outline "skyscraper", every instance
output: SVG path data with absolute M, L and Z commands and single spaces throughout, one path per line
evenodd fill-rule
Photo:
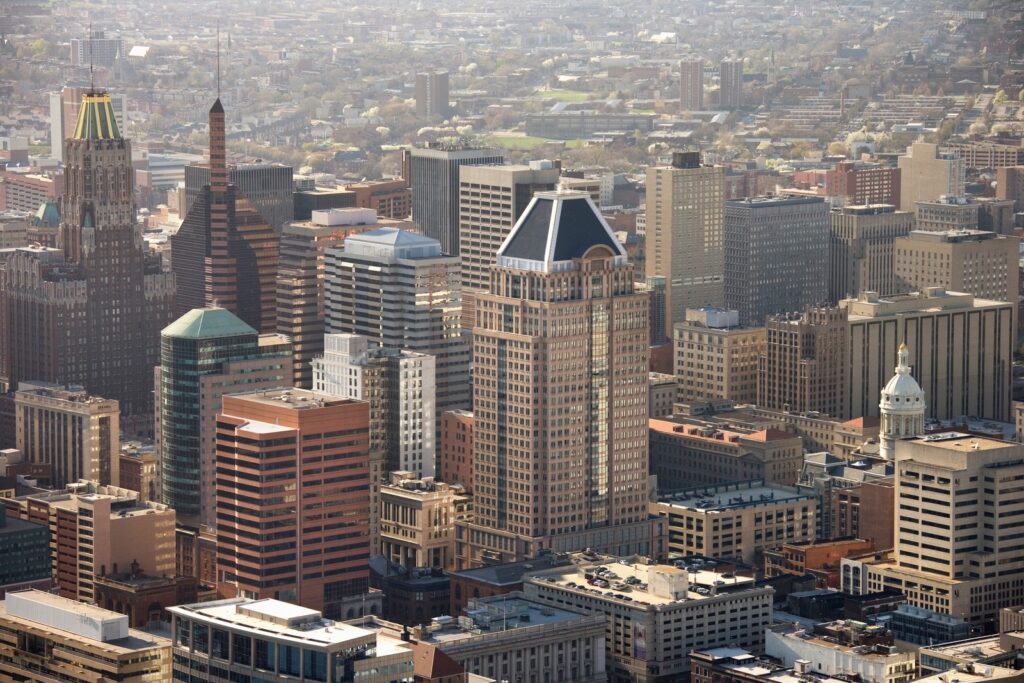
M 720 63 L 720 108 L 727 110 L 737 109 L 743 107 L 743 89 L 744 65 L 742 59 L 723 59 Z
M 441 412 L 470 406 L 469 345 L 461 333 L 459 257 L 442 255 L 440 244 L 434 239 L 392 228 L 383 228 L 345 238 L 344 248 L 327 249 L 326 332 L 355 334 L 367 337 L 374 344 L 393 349 L 406 349 L 433 356 L 436 360 L 436 424 L 439 431 Z
M 294 218 L 296 210 L 295 185 L 293 167 L 281 164 L 259 163 L 232 164 L 228 169 L 228 183 L 235 186 L 240 194 L 245 196 L 273 230 L 280 236 L 283 226 Z M 185 196 L 184 205 L 187 211 L 210 183 L 210 167 L 204 164 L 188 165 L 184 168 L 185 186 Z
M 149 256 L 135 214 L 130 141 L 121 136 L 108 94 L 92 90 L 84 95 L 74 136 L 64 142 L 66 190 L 62 200 L 59 249 L 30 247 L 18 250 L 6 263 L 0 282 L 0 295 L 4 300 L 0 330 L 7 343 L 0 346 L 7 355 L 0 367 L 12 387 L 23 379 L 81 385 L 90 393 L 118 401 L 123 415 L 140 417 L 136 427 L 147 430 L 152 421 L 152 371 L 159 354 L 159 330 L 171 319 L 175 276 L 160 272 L 159 260 Z
M 371 436 L 371 452 L 381 452 L 386 458 L 384 466 L 387 471 L 401 470 L 414 473 L 418 478 L 435 476 L 435 376 L 435 360 L 433 356 L 402 349 L 370 346 L 366 337 L 349 334 L 330 334 L 325 336 L 323 357 L 313 360 L 313 390 L 333 396 L 367 401 L 370 405 Z
M 938 145 L 931 143 L 917 142 L 907 148 L 907 153 L 898 158 L 898 167 L 900 171 L 900 210 L 917 212 L 916 203 L 920 201 L 933 202 L 943 195 L 963 197 L 965 193 L 965 161 L 950 154 L 940 152 Z
M 1019 286 L 1019 238 L 975 230 L 936 232 L 913 230 L 893 243 L 895 292 L 921 291 L 928 287 L 941 287 L 949 291 L 969 293 L 980 299 L 1017 302 Z
M 276 329 L 276 287 L 278 240 L 274 230 L 249 199 L 234 185 L 229 183 L 226 161 L 225 113 L 219 97 L 209 112 L 210 146 L 210 181 L 191 205 L 179 230 L 171 239 L 171 260 L 178 284 L 176 311 L 180 316 L 193 309 L 214 306 L 227 308 L 258 331 L 271 332 Z
M 668 280 L 666 294 L 665 336 L 672 338 L 673 324 L 684 320 L 686 309 L 707 306 L 724 307 L 724 272 L 725 268 L 724 241 L 724 168 L 700 165 L 700 152 L 675 152 L 671 165 L 647 168 L 645 265 L 647 277 L 662 276 Z
M 704 67 L 703 59 L 695 56 L 685 57 L 680 62 L 680 111 L 699 111 L 704 109 L 703 101 L 704 89 L 703 77 Z
M 646 294 L 634 292 L 634 270 L 621 246 L 589 197 L 581 192 L 543 192 L 536 195 L 500 249 L 487 294 L 478 296 L 474 342 L 474 519 L 457 538 L 457 554 L 461 567 L 534 557 L 542 549 L 568 550 L 588 547 L 625 552 L 652 552 L 654 529 L 647 512 L 647 394 L 648 318 Z
M 725 202 L 725 298 L 727 307 L 739 311 L 741 325 L 761 326 L 766 315 L 794 311 L 802 312 L 808 307 L 825 303 L 828 291 L 829 217 L 828 205 L 820 197 L 758 197 Z
M 415 89 L 416 111 L 417 115 L 423 117 L 447 117 L 451 112 L 449 100 L 449 73 L 445 71 L 434 71 L 430 72 L 417 73 L 415 77 Z
M 161 465 L 162 500 L 177 511 L 181 522 L 190 526 L 215 524 L 215 461 L 214 454 L 216 417 L 225 394 L 253 389 L 273 388 L 290 385 L 292 378 L 291 345 L 278 335 L 261 335 L 225 308 L 193 309 L 162 331 L 160 364 L 154 373 L 157 402 L 157 448 Z
M 478 292 L 486 291 L 489 284 L 489 271 L 495 260 L 497 251 L 532 198 L 534 192 L 554 190 L 561 170 L 549 162 L 532 162 L 528 165 L 486 166 L 468 165 L 459 167 L 460 200 L 459 227 L 463 304 L 463 329 L 472 329 L 474 318 L 473 296 Z
M 416 148 L 411 151 L 410 166 L 412 197 L 412 218 L 420 227 L 423 234 L 439 241 L 443 253 L 451 255 L 459 254 L 460 165 L 495 165 L 504 163 L 504 155 L 493 150 L 468 147 L 463 145 L 437 146 L 426 148 Z
M 341 399 L 299 389 L 279 389 L 226 396 L 217 418 L 216 473 L 218 591 L 227 597 L 275 598 L 319 610 L 332 619 L 342 618 L 353 607 L 358 608 L 369 589 L 370 518 L 369 435 L 369 406 L 366 402 Z
M 849 296 L 857 296 L 860 292 L 871 291 L 887 294 L 897 291 L 894 278 L 894 244 L 897 239 L 908 234 L 913 226 L 913 213 L 897 210 L 895 206 L 888 204 L 848 206 L 831 210 L 830 262 L 828 292 L 830 304 Z

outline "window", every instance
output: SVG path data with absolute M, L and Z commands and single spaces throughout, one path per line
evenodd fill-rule
M 303 650 L 304 668 L 304 675 L 306 679 L 317 681 L 326 681 L 327 677 L 327 663 L 326 654 L 322 652 L 311 650 Z
M 209 627 L 205 624 L 196 623 L 193 630 L 194 640 L 194 651 L 209 655 Z
M 248 636 L 237 634 L 232 634 L 233 646 L 232 662 L 247 666 L 251 664 L 252 654 L 251 650 L 252 646 L 252 639 Z
M 261 639 L 256 640 L 255 661 L 255 666 L 258 668 L 273 671 L 274 669 L 275 644 Z
M 214 628 L 212 632 L 212 643 L 211 656 L 221 659 L 227 660 L 229 656 L 229 637 L 228 632 L 223 630 Z
M 296 676 L 300 675 L 300 652 L 297 647 L 285 645 L 278 645 L 278 673 Z

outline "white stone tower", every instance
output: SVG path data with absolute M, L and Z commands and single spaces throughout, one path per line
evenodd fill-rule
M 921 436 L 924 432 L 924 420 L 926 405 L 924 392 L 910 373 L 911 369 L 908 363 L 908 349 L 904 342 L 898 349 L 898 360 L 894 375 L 882 390 L 880 405 L 881 424 L 880 433 L 880 455 L 887 460 L 893 460 L 895 456 L 895 440 Z

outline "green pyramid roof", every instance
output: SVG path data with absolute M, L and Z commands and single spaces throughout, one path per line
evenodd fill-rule
M 202 339 L 248 335 L 257 336 L 258 332 L 225 308 L 205 308 L 203 309 L 193 309 L 162 330 L 162 336 L 185 338 Z
M 89 91 L 84 94 L 74 135 L 74 139 L 121 139 L 114 113 L 110 97 L 106 92 L 96 91 Z

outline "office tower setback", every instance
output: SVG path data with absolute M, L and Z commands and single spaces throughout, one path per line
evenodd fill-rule
M 479 295 L 474 332 L 474 518 L 457 541 L 460 567 L 532 558 L 542 549 L 568 550 L 582 547 L 633 548 L 638 552 L 653 552 L 656 529 L 647 515 L 647 302 L 645 294 L 634 292 L 634 273 L 623 249 L 587 194 L 576 192 L 538 192 L 499 251 L 488 293 Z
M 671 338 L 673 324 L 684 319 L 686 309 L 707 306 L 724 306 L 724 169 L 701 165 L 699 152 L 676 152 L 670 166 L 649 167 L 646 172 L 646 224 L 645 265 L 647 277 L 662 276 L 667 278 L 665 328 L 665 335 Z
M 843 383 L 846 366 L 846 311 L 836 308 L 819 307 L 809 309 L 802 314 L 787 314 L 769 317 L 766 321 L 766 348 L 758 362 L 758 407 L 795 412 L 815 411 L 833 416 L 843 416 L 846 412 L 845 392 Z
M 498 151 L 461 146 L 444 146 L 438 145 L 427 148 L 416 148 L 411 151 L 410 166 L 412 197 L 412 218 L 420 227 L 422 234 L 438 241 L 444 254 L 459 255 L 460 167 L 472 165 L 501 165 L 504 161 L 503 155 Z
M 831 213 L 831 228 L 829 282 L 829 302 L 834 303 L 843 298 L 855 296 L 864 291 L 874 291 L 887 294 L 897 291 L 894 275 L 894 244 L 897 238 L 905 237 L 913 227 L 914 217 L 911 212 L 899 211 L 891 204 L 874 204 L 876 205 L 848 206 L 833 209 Z
M 1003 421 L 1011 419 L 1010 374 L 1016 330 L 1013 325 L 1016 304 L 980 299 L 964 293 L 946 291 L 938 287 L 929 287 L 920 292 L 882 297 L 872 291 L 838 303 L 848 315 L 842 385 L 849 401 L 845 412 L 838 415 L 848 418 L 879 415 L 878 395 L 891 375 L 892 349 L 905 342 L 909 349 L 908 365 L 912 366 L 914 378 L 928 394 L 927 417 L 941 420 L 967 416 Z
M 825 173 L 825 194 L 835 206 L 854 206 L 886 204 L 900 206 L 900 169 L 872 164 L 861 163 L 850 161 L 845 161 L 837 163 L 835 168 Z
M 119 485 L 119 407 L 116 401 L 90 395 L 79 388 L 66 388 L 60 385 L 21 382 L 15 395 L 17 446 L 26 462 L 49 466 L 51 487 L 61 488 L 80 479 L 85 479 L 105 484 Z
M 1024 476 L 1024 447 L 1019 443 L 950 432 L 896 442 L 895 547 L 890 558 L 863 562 L 864 592 L 874 592 L 889 587 L 902 591 L 910 605 L 965 619 L 983 630 L 995 629 L 999 609 L 1018 600 L 1017 590 L 1024 573 L 1024 554 L 1012 538 L 1019 530 L 1014 512 L 1020 508 L 1018 487 Z M 844 565 L 844 589 L 849 585 Z
M 441 412 L 470 406 L 469 369 L 469 344 L 461 334 L 460 282 L 459 257 L 444 256 L 439 243 L 434 239 L 392 228 L 383 228 L 345 238 L 344 248 L 327 249 L 326 328 L 328 333 L 344 333 L 365 336 L 374 344 L 393 349 L 404 349 L 434 356 L 436 365 L 436 423 L 439 429 Z
M 680 60 L 680 111 L 687 112 L 704 110 L 703 98 L 704 94 L 704 63 L 702 58 L 691 56 Z
M 371 452 L 383 454 L 385 471 L 401 470 L 414 473 L 418 477 L 433 477 L 435 473 L 436 368 L 434 356 L 396 348 L 370 346 L 368 338 L 352 334 L 327 334 L 324 340 L 325 354 L 313 361 L 313 390 L 334 396 L 367 401 L 370 405 L 370 426 Z
M 215 524 L 216 466 L 215 455 L 216 417 L 225 394 L 255 389 L 272 388 L 290 385 L 293 377 L 291 344 L 278 335 L 261 335 L 225 308 L 191 310 L 162 331 L 160 364 L 155 373 L 157 404 L 156 444 L 161 464 L 161 499 L 176 510 L 182 523 L 192 526 Z
M 497 251 L 536 192 L 553 190 L 558 182 L 560 169 L 546 160 L 523 165 L 497 166 L 463 166 L 459 168 L 459 252 L 461 256 L 463 330 L 471 330 L 474 320 L 473 298 L 476 293 L 485 291 L 489 285 L 489 271 L 495 260 Z
M 335 209 L 326 211 L 312 211 L 310 221 L 296 221 L 286 224 L 281 235 L 276 291 L 277 332 L 289 338 L 293 346 L 294 356 L 292 385 L 301 388 L 310 388 L 312 381 L 312 360 L 323 352 L 325 297 L 326 248 L 342 244 L 346 236 L 374 228 L 377 224 L 376 213 L 367 209 Z
M 84 96 L 90 91 L 86 87 L 64 86 L 60 91 L 49 93 L 50 137 L 50 155 L 55 161 L 65 162 L 64 153 L 64 141 L 74 135 Z M 126 131 L 127 97 L 123 94 L 109 94 L 116 124 L 119 131 Z
M 61 248 L 29 247 L 19 250 L 7 260 L 0 284 L 0 297 L 4 298 L 0 334 L 8 337 L 0 347 L 7 355 L 0 368 L 11 387 L 24 380 L 80 385 L 91 394 L 118 401 L 123 415 L 135 417 L 138 429 L 148 428 L 152 410 L 152 369 L 159 355 L 159 330 L 171 319 L 174 294 L 174 275 L 160 272 L 159 258 L 150 257 L 135 216 L 130 142 L 119 133 L 109 96 L 101 91 L 84 95 L 75 135 L 64 142 L 66 190 L 62 200 L 58 242 Z
M 415 90 L 416 112 L 419 117 L 447 117 L 451 111 L 449 100 L 449 73 L 445 71 L 435 71 L 431 72 L 417 73 L 415 77 Z
M 217 557 L 219 593 L 228 597 L 276 598 L 321 611 L 331 618 L 341 618 L 348 611 L 361 606 L 368 590 L 370 546 L 369 404 L 298 389 L 280 389 L 224 396 L 222 412 L 217 416 Z M 275 473 L 272 479 L 260 473 L 270 470 Z
M 171 680 L 171 642 L 165 638 L 129 628 L 129 617 L 92 605 L 86 605 L 38 590 L 10 592 L 0 604 L 0 645 L 6 654 L 0 663 L 0 678 L 13 681 L 60 680 L 69 683 L 89 683 L 101 680 L 115 680 L 127 683 L 142 683 Z
M 907 148 L 907 154 L 898 158 L 898 167 L 900 171 L 900 209 L 906 211 L 917 211 L 916 203 L 920 201 L 933 201 L 944 195 L 962 197 L 965 193 L 965 161 L 954 155 L 940 152 L 937 144 L 917 142 Z
M 739 311 L 741 325 L 760 326 L 767 315 L 796 311 L 801 312 L 811 306 L 824 304 L 827 296 L 828 264 L 829 208 L 823 199 L 811 197 L 758 197 L 725 202 L 725 301 L 728 308 Z
M 723 59 L 720 63 L 720 109 L 729 110 L 741 108 L 743 104 L 743 90 L 744 64 L 742 59 Z
M 225 113 L 219 97 L 209 111 L 210 146 L 209 182 L 192 203 L 179 230 L 171 239 L 171 262 L 177 281 L 176 313 L 181 316 L 193 309 L 215 306 L 227 308 L 252 327 L 262 332 L 273 332 L 276 327 L 276 298 L 275 285 L 278 263 L 278 239 L 272 227 L 250 199 L 236 186 L 229 182 L 226 160 Z
M 1019 281 L 1019 238 L 974 230 L 939 232 L 915 231 L 895 241 L 894 252 L 895 291 L 902 292 L 922 291 L 928 287 L 940 287 L 948 291 L 966 292 L 980 299 L 1013 302 L 1018 301 Z
M 678 400 L 688 403 L 726 399 L 742 404 L 757 403 L 758 359 L 765 349 L 765 327 L 744 327 L 740 325 L 738 312 L 711 308 L 686 310 L 685 321 L 675 325 L 674 350 L 674 371 L 678 386 Z

